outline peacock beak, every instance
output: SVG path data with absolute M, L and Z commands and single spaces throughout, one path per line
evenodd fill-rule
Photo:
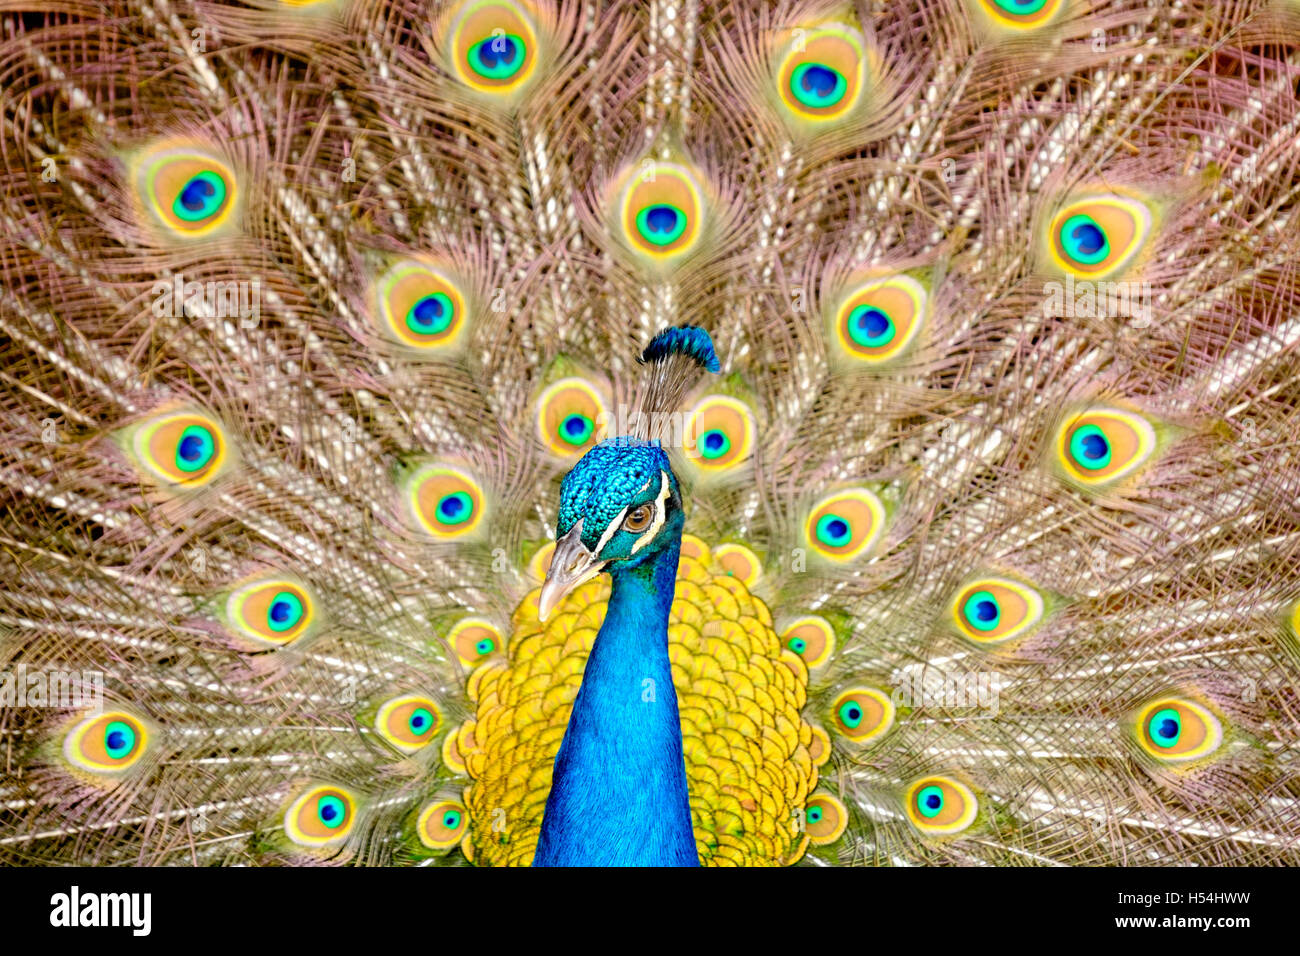
M 538 620 L 544 622 L 558 603 L 570 592 L 600 572 L 608 562 L 596 560 L 596 555 L 581 542 L 582 520 L 580 518 L 570 531 L 558 540 L 539 598 Z

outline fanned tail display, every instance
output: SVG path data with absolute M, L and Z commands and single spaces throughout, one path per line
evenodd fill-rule
M 1300 865 L 1300 6 L 1291 0 L 909 0 L 898 2 L 613 0 L 9 1 L 0 14 L 0 864 L 83 864 L 1284 865 Z

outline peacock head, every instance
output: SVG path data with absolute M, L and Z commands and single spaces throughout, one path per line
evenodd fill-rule
M 642 565 L 680 538 L 684 519 L 678 482 L 659 443 L 616 437 L 592 447 L 563 479 L 557 527 L 557 544 L 539 597 L 539 618 L 544 621 L 564 596 L 605 569 L 614 574 Z

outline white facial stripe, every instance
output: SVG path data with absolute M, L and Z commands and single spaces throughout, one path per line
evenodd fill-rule
M 653 522 L 644 534 L 633 544 L 630 554 L 634 554 L 653 539 L 662 527 L 666 519 L 666 513 L 665 502 L 671 493 L 667 474 L 661 470 L 661 485 L 659 494 L 654 502 L 655 514 Z
M 608 525 L 593 552 L 595 555 L 599 555 L 608 542 L 619 529 L 624 521 L 628 508 L 624 508 L 614 520 Z

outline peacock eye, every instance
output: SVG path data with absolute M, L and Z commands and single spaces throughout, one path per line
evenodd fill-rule
M 482 487 L 467 474 L 451 466 L 434 463 L 420 469 L 407 484 L 413 514 L 419 525 L 436 538 L 446 538 L 466 535 L 479 527 L 484 511 L 484 500 Z
M 1135 471 L 1151 456 L 1156 444 L 1155 432 L 1151 424 L 1138 415 L 1117 409 L 1105 408 L 1085 411 L 1065 423 L 1058 435 L 1058 458 L 1067 476 L 1079 484 L 1086 486 L 1101 485 L 1121 478 Z
M 538 422 L 539 435 L 550 451 L 557 456 L 567 457 L 588 449 L 598 439 L 597 430 L 605 413 L 604 404 L 598 391 L 593 385 L 583 379 L 574 377 L 562 379 L 549 386 L 542 394 L 538 402 Z
M 992 24 L 1012 33 L 1018 33 L 1042 27 L 1058 15 L 1064 5 L 1062 0 L 979 0 L 981 6 L 988 16 Z
M 480 618 L 466 618 L 454 625 L 446 639 L 465 666 L 472 668 L 478 665 L 484 657 L 492 654 L 504 645 L 504 636 L 498 627 L 488 620 Z
M 465 300 L 460 288 L 446 275 L 419 260 L 405 260 L 390 268 L 376 283 L 374 292 L 381 331 L 397 342 L 413 349 L 428 350 L 444 349 L 456 343 L 465 323 Z
M 398 749 L 406 753 L 413 753 L 426 745 L 433 739 L 440 724 L 440 713 L 435 702 L 428 698 L 418 695 L 404 695 L 387 701 L 380 707 L 376 717 L 375 728 L 381 736 Z
M 634 533 L 642 531 L 650 524 L 653 512 L 649 504 L 643 504 L 629 512 L 623 523 L 623 529 Z
M 984 644 L 1000 643 L 1027 632 L 1043 620 L 1044 600 L 1036 590 L 1018 582 L 1002 578 L 988 578 L 974 582 L 962 590 L 954 603 L 953 611 L 958 628 L 969 639 Z
M 696 467 L 708 472 L 716 472 L 738 465 L 747 459 L 753 447 L 755 431 L 753 417 L 744 403 L 725 395 L 711 395 L 699 402 L 691 411 L 685 431 L 683 444 L 688 457 Z
M 1146 753 L 1164 762 L 1184 762 L 1204 757 L 1216 751 L 1223 741 L 1222 725 L 1216 716 L 1206 708 L 1190 700 L 1170 697 L 1154 701 L 1141 709 L 1137 722 L 1137 740 Z
M 974 821 L 978 808 L 976 797 L 970 789 L 958 781 L 947 777 L 935 776 L 915 782 L 908 789 L 906 796 L 906 808 L 912 824 L 923 833 L 931 835 L 951 835 L 966 829 Z
M 1068 205 L 1056 215 L 1051 224 L 1050 239 L 1051 255 L 1058 266 L 1065 271 L 1084 278 L 1100 278 L 1120 271 L 1132 261 L 1151 233 L 1153 218 L 1150 209 L 1143 203 L 1127 196 L 1107 195 L 1077 201 Z
M 452 800 L 446 800 L 430 804 L 421 811 L 417 820 L 416 830 L 421 843 L 427 848 L 433 850 L 444 850 L 457 844 L 463 838 L 466 821 L 466 810 L 462 803 Z
M 309 592 L 295 581 L 278 578 L 259 578 L 231 593 L 226 603 L 225 614 L 228 624 L 240 634 L 261 643 L 283 645 L 295 640 L 309 630 L 315 616 L 314 602 Z
M 874 493 L 864 488 L 851 488 L 828 496 L 816 504 L 805 521 L 805 531 L 809 544 L 818 555 L 836 562 L 849 561 L 869 551 L 879 538 L 883 529 L 885 514 L 883 505 Z
M 805 829 L 811 843 L 819 846 L 832 843 L 842 835 L 848 823 L 848 814 L 844 805 L 836 798 L 824 792 L 812 794 L 805 806 Z
M 144 204 L 167 230 L 176 236 L 197 237 L 212 233 L 228 221 L 237 197 L 236 179 L 230 167 L 215 156 L 182 144 L 165 144 L 148 152 L 139 159 L 137 184 Z
M 133 433 L 131 447 L 134 459 L 155 479 L 167 485 L 190 488 L 205 485 L 218 475 L 226 458 L 226 443 L 223 429 L 215 420 L 197 413 L 182 413 L 164 416 L 142 425 Z
M 624 189 L 620 215 L 623 234 L 630 248 L 654 261 L 660 262 L 685 252 L 693 246 L 700 236 L 703 216 L 703 204 L 700 187 L 695 176 L 683 166 L 667 163 L 654 163 L 648 160 L 636 169 L 636 174 Z
M 456 73 L 465 84 L 485 94 L 508 94 L 519 89 L 535 74 L 537 65 L 537 36 L 530 16 L 522 5 L 502 0 L 481 0 L 463 5 L 451 29 L 450 48 Z
M 356 807 L 355 797 L 348 791 L 340 787 L 324 785 L 311 788 L 295 800 L 285 813 L 284 824 L 285 833 L 294 843 L 305 846 L 324 846 L 341 840 L 346 837 L 352 828 L 355 819 Z
M 862 687 L 849 690 L 840 696 L 834 704 L 832 715 L 832 726 L 841 734 L 851 740 L 860 743 L 887 733 L 892 726 L 895 718 L 895 707 L 889 696 L 875 688 Z
M 841 299 L 836 312 L 834 327 L 836 340 L 844 357 L 871 364 L 884 363 L 897 357 L 915 337 L 924 321 L 927 293 L 921 283 L 907 275 L 900 274 L 886 279 L 876 279 L 859 286 Z
M 782 636 L 789 648 L 801 657 L 809 668 L 814 668 L 824 663 L 833 652 L 835 643 L 835 631 L 825 619 L 815 616 L 806 616 L 791 622 L 785 629 Z
M 112 774 L 124 770 L 137 762 L 144 753 L 148 742 L 148 734 L 143 724 L 132 715 L 122 712 L 110 712 L 83 720 L 68 733 L 64 743 L 64 756 L 74 765 L 97 774 Z
M 824 123 L 844 118 L 860 100 L 866 84 L 866 52 L 860 34 L 852 28 L 837 24 L 829 24 L 815 29 L 800 32 L 802 43 L 792 44 L 778 68 L 777 85 L 781 103 L 790 119 L 804 122 Z

